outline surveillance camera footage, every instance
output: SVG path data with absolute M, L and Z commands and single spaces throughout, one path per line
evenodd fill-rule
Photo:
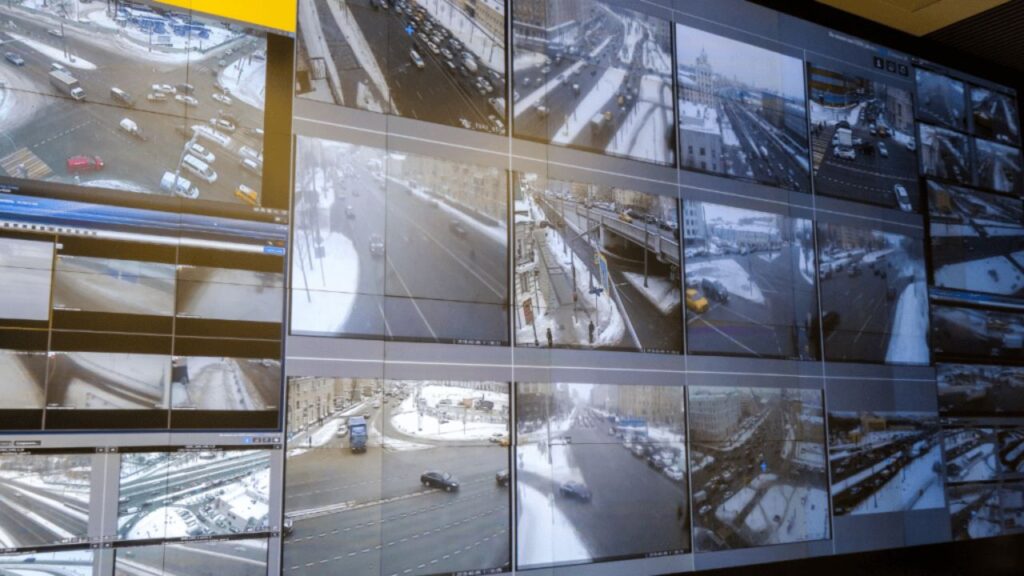
M 50 298 L 54 264 L 54 243 L 20 238 L 0 237 L 0 318 L 11 320 L 24 320 L 45 322 L 49 320 Z
M 72 551 L 40 552 L 6 555 L 0 555 L 0 572 L 8 576 L 38 576 L 42 574 L 48 575 L 71 576 L 94 576 L 94 550 L 74 550 Z
M 501 0 L 298 0 L 299 94 L 304 98 L 465 128 L 500 134 L 506 133 L 505 91 L 505 2 Z
M 923 242 L 919 239 L 899 234 L 835 224 L 818 223 L 819 276 L 821 284 L 821 320 L 815 315 L 811 320 L 810 338 L 821 338 L 825 359 L 832 361 L 927 365 L 930 360 L 928 337 L 928 295 Z
M 4 453 L 0 456 L 0 549 L 30 549 L 43 546 L 74 543 L 87 540 L 90 520 L 90 487 L 92 483 L 92 455 L 86 454 Z M 0 556 L 0 573 L 4 573 L 4 558 Z
M 810 105 L 811 145 L 816 193 L 893 208 L 906 212 L 919 212 L 921 203 L 918 190 L 917 141 L 914 124 L 912 95 L 909 90 L 830 67 L 808 64 L 808 81 Z
M 997 536 L 1002 534 L 1002 509 L 998 484 L 962 484 L 949 486 L 948 491 L 949 507 L 953 536 L 954 540 L 965 540 Z
M 513 117 L 515 136 L 659 164 L 675 165 L 675 140 L 673 127 L 671 31 L 669 22 L 616 4 L 599 0 L 519 0 L 513 3 Z
M 1020 150 L 1006 145 L 986 140 L 975 138 L 975 153 L 974 182 L 980 187 L 1002 193 L 1019 196 L 1021 189 L 1021 159 Z
M 683 336 L 678 322 L 681 302 L 678 203 L 676 197 L 658 196 L 618 187 L 548 179 L 538 174 L 515 172 L 513 176 L 515 257 L 516 345 L 538 347 L 598 348 L 681 354 Z
M 810 192 L 810 171 L 803 64 L 801 59 L 680 24 L 676 28 L 676 58 L 678 63 L 680 164 L 682 168 L 724 175 L 793 190 Z
M 829 457 L 831 474 L 833 511 L 837 515 L 854 515 L 941 508 L 945 506 L 941 435 L 938 418 L 930 413 L 871 411 L 851 412 L 829 411 Z
M 991 428 L 976 428 L 958 427 L 944 430 L 943 446 L 947 480 L 947 484 L 996 480 L 1000 473 L 1000 468 L 998 460 L 998 446 L 996 432 Z
M 289 379 L 288 449 L 286 475 L 283 568 L 284 574 L 376 576 L 380 574 L 424 575 L 501 572 L 510 570 L 509 497 L 510 394 L 507 382 L 427 381 L 300 377 Z
M 47 380 L 47 406 L 66 408 L 106 410 L 116 409 L 137 410 L 167 408 L 167 394 L 171 368 L 168 357 L 160 355 L 98 352 L 56 352 L 51 354 Z
M 967 135 L 947 129 L 919 123 L 920 171 L 922 175 L 940 179 L 963 185 L 970 185 L 972 181 L 970 143 Z
M 686 200 L 684 204 L 686 329 L 688 352 L 697 353 L 802 359 L 820 358 L 817 337 L 810 333 L 819 314 L 815 286 L 814 230 L 810 220 L 722 205 Z
M 1024 369 L 1011 366 L 998 366 L 951 364 L 937 364 L 937 380 L 939 407 L 940 414 L 946 417 L 998 416 L 1006 415 L 1015 416 L 1024 414 Z
M 1024 359 L 1024 317 L 1020 314 L 1002 310 L 947 306 L 931 304 L 931 337 L 932 349 L 936 359 L 957 360 L 993 359 L 997 361 L 1001 359 L 1017 360 Z
M 1019 112 L 1015 95 L 1010 95 L 976 86 L 970 86 L 970 101 L 974 124 L 974 133 L 980 137 L 994 140 L 1011 145 L 1020 145 L 1020 135 Z
M 920 119 L 928 122 L 942 125 L 962 131 L 967 129 L 967 108 L 964 83 L 944 75 L 923 69 L 915 68 L 917 92 L 917 114 Z
M 642 385 L 633 386 L 573 383 L 538 384 L 517 382 L 517 444 L 515 459 L 517 487 L 518 566 L 529 568 L 686 552 L 690 541 L 690 512 L 687 497 L 687 462 L 685 430 L 684 388 Z
M 999 457 L 1001 469 L 1004 476 L 1019 477 L 1024 473 L 1024 429 L 1016 428 L 1001 430 L 998 433 L 999 449 Z
M 0 398 L 0 409 L 38 409 L 43 407 L 45 403 L 45 386 L 48 360 L 46 352 L 41 350 L 20 350 L 0 349 L 0 382 L 3 382 L 3 394 Z
M 1024 205 L 1020 198 L 1005 197 L 930 181 L 927 184 L 929 199 L 929 231 L 934 283 L 938 287 L 1005 296 L 1024 296 Z
M 274 410 L 279 405 L 281 392 L 281 364 L 280 360 L 218 357 L 193 357 L 176 357 L 172 363 L 170 398 L 172 408 L 176 410 L 187 409 L 214 410 Z
M 268 545 L 267 539 L 231 539 L 172 543 L 116 548 L 114 558 L 114 576 L 177 576 L 184 573 L 193 576 L 266 576 Z
M 5 51 L 0 77 L 5 88 L 0 123 L 6 135 L 0 148 L 0 167 L 4 176 L 117 190 L 130 193 L 156 194 L 233 203 L 260 203 L 267 54 L 266 34 L 257 29 L 188 12 L 137 2 L 40 2 L 0 3 L 4 27 L 0 35 Z
M 270 450 L 186 450 L 177 452 L 122 452 L 120 460 L 117 535 L 119 540 L 181 539 L 196 537 L 261 532 L 269 531 L 270 481 Z
M 505 170 L 327 140 L 299 137 L 296 172 L 295 217 L 295 256 L 292 262 L 291 327 L 293 333 L 453 343 L 502 344 L 508 342 L 507 179 Z
M 825 453 L 825 428 L 821 391 L 777 388 L 711 387 L 689 387 L 689 421 L 693 436 L 690 455 L 694 513 L 694 543 L 696 551 L 712 551 L 825 539 L 830 537 L 828 486 Z

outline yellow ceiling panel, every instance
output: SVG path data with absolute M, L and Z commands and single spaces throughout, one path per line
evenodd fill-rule
M 819 2 L 919 37 L 1007 2 L 1009 0 L 816 0 Z

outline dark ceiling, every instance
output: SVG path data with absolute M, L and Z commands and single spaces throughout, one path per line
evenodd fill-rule
M 976 57 L 1019 73 L 1024 72 L 1024 0 L 1014 0 L 927 34 L 925 38 L 959 53 Z

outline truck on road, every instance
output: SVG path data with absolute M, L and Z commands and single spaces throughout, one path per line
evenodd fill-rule
M 66 71 L 58 70 L 54 70 L 49 73 L 50 83 L 60 92 L 65 95 L 69 96 L 77 101 L 83 101 L 85 98 L 85 91 L 74 77 Z
M 348 420 L 349 440 L 350 448 L 353 453 L 366 451 L 367 433 L 367 424 L 364 416 L 351 416 Z

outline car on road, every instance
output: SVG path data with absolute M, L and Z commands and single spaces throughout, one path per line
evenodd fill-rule
M 104 162 L 101 157 L 97 156 L 83 155 L 76 155 L 68 158 L 66 164 L 68 172 L 92 172 L 104 169 Z
M 893 190 L 898 204 L 901 210 L 905 212 L 913 212 L 913 209 L 908 192 L 902 184 L 896 183 L 898 184 L 894 184 Z
M 16 66 L 24 66 L 25 62 L 23 58 L 19 54 L 12 52 L 7 52 L 5 55 L 5 59 L 12 64 Z
M 633 223 L 634 218 L 627 212 L 629 211 L 619 212 L 618 216 L 619 220 L 620 220 L 626 223 Z
M 176 94 L 175 96 L 175 100 L 189 107 L 197 107 L 199 104 L 198 100 L 194 97 L 190 95 Z
M 494 433 L 488 437 L 488 441 L 491 443 L 497 443 L 504 437 L 504 433 Z
M 577 500 L 581 502 L 589 502 L 592 498 L 592 494 L 589 488 L 584 483 L 577 481 L 565 481 L 559 487 L 559 495 L 566 498 Z
M 188 83 L 180 83 L 175 85 L 175 89 L 178 93 L 183 94 L 190 95 L 195 92 L 195 87 Z
M 168 98 L 167 94 L 163 92 L 152 92 L 147 94 L 146 99 L 150 102 L 155 102 L 159 103 L 166 102 Z
M 729 293 L 724 285 L 720 281 L 708 278 L 702 278 L 700 285 L 702 290 L 708 299 L 723 303 L 728 303 Z
M 907 150 L 911 152 L 917 151 L 916 150 L 916 140 L 915 140 L 911 138 L 906 141 L 904 145 Z
M 208 164 L 212 164 L 216 159 L 215 155 L 206 148 L 197 142 L 191 142 L 188 146 L 188 153 L 193 155 L 202 160 Z
M 119 123 L 119 128 L 126 133 L 145 142 L 146 139 L 137 123 L 133 120 L 129 118 L 123 118 Z
M 227 106 L 231 106 L 233 103 L 232 99 L 228 96 L 218 92 L 212 93 L 212 98 L 218 102 Z
M 463 238 L 467 235 L 467 231 L 460 221 L 453 219 L 450 223 L 449 227 L 452 233 L 461 238 Z
M 846 146 L 836 145 L 833 150 L 833 156 L 836 158 L 848 160 L 856 160 L 856 152 L 852 146 Z
M 371 256 L 378 257 L 383 256 L 385 252 L 385 245 L 383 237 L 379 234 L 372 234 L 369 239 L 369 249 Z
M 256 191 L 250 187 L 244 184 L 239 184 L 234 193 L 235 197 L 250 205 L 255 206 L 259 205 L 259 197 Z
M 346 208 L 345 213 L 346 211 L 346 217 L 350 219 L 354 219 L 356 215 L 354 209 L 352 205 L 347 205 Z
M 150 87 L 152 92 L 157 92 L 165 94 L 175 94 L 176 92 L 175 88 L 168 84 L 154 84 Z
M 335 436 L 338 438 L 342 438 L 347 436 L 348 432 L 348 427 L 344 424 L 340 424 L 337 429 Z
M 228 133 L 234 133 L 237 128 L 235 124 L 226 119 L 219 117 L 210 119 L 210 124 L 216 128 L 224 131 Z
M 110 94 L 111 99 L 126 106 L 131 107 L 135 107 L 135 99 L 126 91 L 117 87 L 111 87 Z
M 240 161 L 242 168 L 258 176 L 262 175 L 262 164 L 250 158 L 244 158 Z
M 693 288 L 687 288 L 685 294 L 685 303 L 686 307 L 696 313 L 702 313 L 707 311 L 709 307 L 709 303 L 707 299 L 699 293 L 697 289 Z
M 454 491 L 459 489 L 459 482 L 449 473 L 437 471 L 427 471 L 422 474 L 420 478 L 421 485 L 437 488 L 449 492 Z
M 413 63 L 417 68 L 421 70 L 425 68 L 425 64 L 422 58 L 419 53 L 414 50 L 410 50 L 410 58 Z
M 684 473 L 678 465 L 673 465 L 665 468 L 664 473 L 667 477 L 674 481 L 682 481 L 684 477 Z
M 498 486 L 505 487 L 509 486 L 510 480 L 510 475 L 508 469 L 503 469 L 496 473 L 495 479 Z
M 888 158 L 889 155 L 888 150 L 884 142 L 877 142 L 876 145 L 879 156 L 883 158 Z
M 218 177 L 217 172 L 212 169 L 209 164 L 190 154 L 186 153 L 182 162 L 182 168 L 210 184 L 216 183 Z

